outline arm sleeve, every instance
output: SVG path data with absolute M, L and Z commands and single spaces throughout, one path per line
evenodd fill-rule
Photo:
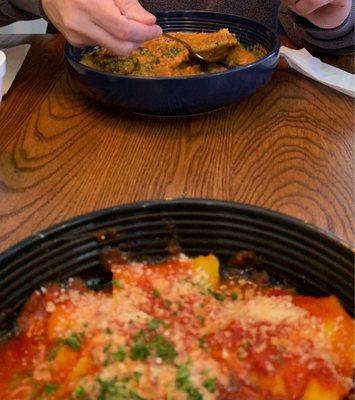
M 312 51 L 323 53 L 336 54 L 350 54 L 354 52 L 354 2 L 353 0 L 351 12 L 342 25 L 334 29 L 322 29 L 317 27 L 301 17 L 288 10 L 285 6 L 281 6 L 279 10 L 279 19 L 286 33 L 294 43 L 300 47 L 305 47 Z
M 44 13 L 42 9 L 40 0 L 0 0 L 0 26 L 8 24 L 21 20 L 30 20 L 39 18 L 44 17 Z

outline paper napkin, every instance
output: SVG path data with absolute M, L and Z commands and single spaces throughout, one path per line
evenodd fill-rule
M 296 50 L 281 46 L 280 53 L 289 65 L 292 68 L 304 75 L 352 97 L 355 97 L 355 75 L 325 63 L 310 54 L 306 49 Z

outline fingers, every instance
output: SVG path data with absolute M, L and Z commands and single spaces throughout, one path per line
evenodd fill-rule
M 55 0 L 42 0 L 43 7 L 47 15 L 59 30 L 64 34 L 68 41 L 74 45 L 79 47 L 87 45 L 99 45 L 107 48 L 116 55 L 128 55 L 143 42 L 150 40 L 160 35 L 163 31 L 155 23 L 156 19 L 153 15 L 144 10 L 137 0 L 63 0 L 59 1 Z
M 111 35 L 119 40 L 140 43 L 154 38 L 160 35 L 162 32 L 161 28 L 156 25 L 147 25 L 128 18 L 125 16 L 121 15 L 115 6 L 111 8 L 101 8 L 100 12 L 93 15 L 92 14 L 93 22 Z
M 119 35 L 122 39 L 129 40 L 135 42 L 141 43 L 145 41 L 153 39 L 157 37 L 162 33 L 162 29 L 156 25 L 148 25 L 129 19 L 125 15 L 121 19 L 121 23 L 119 31 Z
M 91 33 L 90 37 L 80 34 L 73 33 L 69 34 L 65 34 L 66 38 L 71 45 L 78 47 L 82 47 L 92 45 L 98 45 L 106 48 L 112 53 L 119 56 L 128 56 L 135 50 L 139 47 L 139 44 L 130 42 L 126 42 L 120 41 L 110 36 L 103 30 L 99 27 L 91 28 Z
M 348 16 L 351 10 L 352 0 L 281 0 L 290 10 L 303 17 L 304 17 L 312 23 L 317 26 L 324 29 L 332 29 L 337 27 L 343 23 Z
M 302 16 L 306 16 L 310 14 L 319 9 L 325 5 L 329 3 L 329 0 L 300 0 L 296 2 L 296 3 L 293 10 L 298 14 Z
M 66 19 L 66 25 L 60 29 L 68 41 L 74 46 L 81 47 L 88 45 L 99 45 L 108 49 L 113 53 L 118 55 L 125 56 L 129 55 L 134 50 L 139 47 L 139 42 L 134 42 L 130 39 L 122 40 L 111 34 L 88 19 L 87 15 L 85 13 L 78 11 L 75 16 L 75 19 Z M 85 30 L 82 28 L 85 27 Z
M 95 24 L 90 27 L 90 37 L 80 37 L 79 41 L 80 40 L 85 42 L 85 45 L 98 45 L 107 48 L 111 52 L 116 55 L 123 56 L 127 56 L 131 54 L 135 50 L 139 47 L 139 43 L 132 42 L 119 40 L 115 37 L 111 35 L 103 29 Z
M 143 8 L 140 3 L 136 0 L 115 0 L 116 5 L 124 16 L 128 18 L 147 25 L 152 25 L 156 23 L 156 17 Z
M 341 25 L 349 15 L 351 7 L 351 1 L 349 7 L 341 7 L 334 5 L 328 4 L 324 6 L 320 9 L 312 13 L 307 15 L 306 18 L 315 25 L 321 28 L 326 29 L 333 29 Z

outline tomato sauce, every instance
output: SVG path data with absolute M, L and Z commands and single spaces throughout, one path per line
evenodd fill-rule
M 322 399 L 339 400 L 346 397 L 352 387 L 353 354 L 349 350 L 353 340 L 353 321 L 334 297 L 318 298 L 300 296 L 288 290 L 239 278 L 220 280 L 218 259 L 212 255 L 189 259 L 181 254 L 161 264 L 115 262 L 110 264 L 113 277 L 111 290 L 96 292 L 89 289 L 78 279 L 72 279 L 65 285 L 50 285 L 33 294 L 26 304 L 17 322 L 18 332 L 0 345 L 0 400 L 60 399 L 131 400 L 318 400 Z

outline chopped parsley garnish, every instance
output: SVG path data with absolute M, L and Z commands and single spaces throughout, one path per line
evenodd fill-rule
M 164 362 L 171 362 L 176 358 L 177 354 L 174 347 L 172 343 L 165 339 L 165 337 L 161 335 L 159 335 L 152 341 L 152 346 L 155 350 L 157 357 L 161 358 Z
M 123 285 L 121 281 L 117 279 L 113 279 L 112 281 L 112 285 L 116 288 L 119 289 L 123 289 Z
M 108 355 L 107 356 L 106 360 L 103 363 L 104 366 L 106 366 L 110 364 L 111 360 L 111 344 L 108 344 L 104 346 L 103 350 L 104 354 Z
M 83 332 L 74 333 L 76 332 L 74 332 L 65 339 L 64 338 L 64 343 L 69 346 L 74 350 L 76 351 L 77 350 L 80 348 L 85 335 Z
M 177 369 L 175 384 L 177 389 L 186 392 L 187 395 L 186 399 L 189 400 L 203 400 L 203 398 L 200 392 L 190 384 L 190 373 L 188 367 L 185 365 L 180 365 Z
M 126 349 L 125 351 L 124 347 L 120 346 L 112 355 L 115 361 L 117 361 L 121 362 L 125 360 L 126 356 Z
M 201 324 L 204 324 L 205 320 L 205 317 L 200 315 L 197 315 L 196 318 Z
M 172 304 L 172 301 L 168 299 L 165 299 L 164 301 L 164 305 L 168 308 L 170 308 Z
M 143 48 L 140 50 L 142 55 L 151 55 L 151 53 L 148 49 L 144 48 Z
M 112 329 L 108 327 L 107 329 L 106 327 L 106 333 L 111 335 L 113 333 Z
M 82 386 L 79 386 L 75 389 L 74 394 L 77 399 L 80 399 L 86 395 L 87 395 L 86 391 L 85 390 Z
M 176 358 L 177 354 L 172 343 L 163 336 L 159 335 L 152 336 L 152 332 L 161 324 L 163 324 L 163 321 L 153 320 L 149 324 L 147 329 L 142 329 L 139 333 L 135 335 L 134 340 L 135 342 L 131 349 L 130 354 L 130 358 L 133 360 L 140 360 L 144 361 L 154 352 L 156 356 L 160 358 L 165 362 L 171 362 Z
M 99 396 L 98 396 L 97 400 L 146 400 L 137 394 L 133 391 L 128 388 L 125 382 L 119 382 L 116 378 L 109 380 L 99 380 L 100 390 Z
M 233 301 L 234 299 L 234 301 L 238 299 L 238 296 L 236 292 L 232 292 L 230 296 Z
M 109 344 L 107 345 L 105 345 L 103 351 L 104 353 L 108 353 L 110 351 L 111 345 Z
M 131 349 L 130 356 L 132 360 L 139 360 L 143 361 L 147 359 L 150 355 L 150 349 L 148 344 L 140 343 L 136 343 Z
M 210 295 L 216 299 L 216 300 L 221 301 L 225 300 L 225 296 L 226 297 L 223 293 L 214 291 L 212 289 L 208 288 L 207 291 Z
M 207 345 L 205 341 L 205 338 L 201 337 L 202 338 L 198 338 L 199 346 L 201 349 L 205 350 L 207 349 Z
M 149 322 L 148 327 L 148 329 L 151 330 L 156 330 L 162 323 L 163 322 L 157 319 L 153 319 Z
M 67 338 L 58 340 L 50 351 L 47 357 L 48 361 L 54 361 L 57 356 L 58 352 L 62 345 L 67 345 L 76 351 L 77 350 L 81 347 L 82 342 L 85 336 L 85 332 L 81 332 L 75 333 L 75 332 L 70 334 Z
M 175 385 L 176 383 L 176 388 L 182 391 L 186 391 L 190 384 L 190 374 L 189 370 L 186 365 L 179 365 L 177 369 L 176 378 Z
M 216 390 L 216 379 L 214 378 L 210 378 L 212 379 L 208 379 L 203 382 L 203 385 L 210 393 L 214 393 Z
M 152 289 L 152 294 L 154 298 L 159 298 L 160 296 L 160 292 L 155 288 Z
M 167 48 L 162 51 L 163 55 L 169 58 L 173 58 L 177 56 L 181 51 L 181 49 L 174 47 L 170 47 L 172 48 Z
M 113 396 L 117 394 L 119 389 L 118 388 L 116 379 L 111 379 L 113 380 L 99 380 L 100 388 L 100 393 L 98 399 L 99 400 L 110 400 L 115 398 Z
M 46 394 L 51 394 L 58 390 L 60 385 L 59 384 L 51 383 L 47 383 L 44 387 L 43 392 Z
M 47 357 L 48 361 L 52 361 L 55 360 L 56 357 L 59 350 L 60 345 L 58 342 L 50 351 Z
M 251 345 L 250 341 L 246 340 L 242 345 L 242 346 L 245 351 L 249 351 L 252 346 Z
M 140 379 L 142 375 L 142 373 L 138 371 L 134 371 L 136 372 L 133 372 L 132 377 L 133 380 L 137 382 L 139 382 Z
M 167 326 L 165 322 L 157 319 L 152 319 L 149 323 L 147 329 L 142 329 L 133 337 L 134 341 L 134 344 L 131 348 L 130 352 L 130 356 L 132 360 L 139 360 L 143 361 L 155 353 L 156 357 L 161 358 L 165 362 L 171 362 L 176 358 L 177 354 L 172 343 L 167 340 L 164 336 L 160 335 L 156 335 L 154 331 L 161 325 Z
M 203 396 L 201 394 L 196 388 L 191 387 L 186 391 L 187 395 L 187 400 L 203 400 Z

